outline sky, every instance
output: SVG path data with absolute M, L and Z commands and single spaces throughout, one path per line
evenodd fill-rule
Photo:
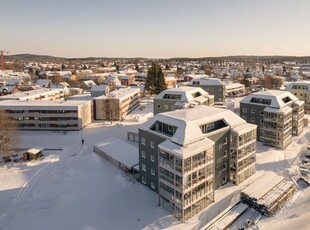
M 306 56 L 310 55 L 310 0 L 304 0 L 143 0 L 0 0 L 0 50 L 10 51 L 10 54 L 18 54 L 25 53 L 50 55 L 62 57 L 135 57 L 158 58 L 185 57 L 206 57 L 236 55 L 283 55 Z

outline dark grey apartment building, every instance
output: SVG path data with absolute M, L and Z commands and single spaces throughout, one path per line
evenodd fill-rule
M 213 78 L 195 78 L 186 84 L 189 86 L 198 87 L 200 87 L 211 95 L 214 95 L 214 99 L 215 103 L 221 103 L 225 101 L 225 86 L 219 79 Z
M 247 96 L 242 100 L 240 102 L 240 116 L 249 123 L 257 124 L 257 140 L 262 142 L 266 145 L 284 149 L 292 142 L 292 135 L 296 136 L 300 134 L 303 130 L 304 107 L 304 102 L 300 100 L 289 92 L 277 90 L 269 90 L 267 91 L 254 93 Z
M 248 124 L 242 119 L 231 111 L 223 109 L 200 105 L 196 106 L 198 107 L 157 114 L 139 128 L 139 178 L 142 183 L 159 194 L 160 200 L 160 204 L 182 221 L 186 221 L 203 209 L 211 204 L 214 200 L 214 190 L 225 184 L 228 181 L 238 184 L 250 176 L 255 173 L 256 151 L 256 125 Z
M 189 87 L 183 86 L 183 87 L 168 89 L 163 91 L 159 94 L 155 96 L 154 101 L 154 116 L 158 113 L 171 111 L 179 109 L 183 109 L 193 107 L 197 105 L 201 105 L 214 106 L 214 96 L 208 93 L 199 87 Z

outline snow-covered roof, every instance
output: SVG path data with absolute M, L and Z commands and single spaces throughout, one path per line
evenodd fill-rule
M 290 92 L 277 90 L 268 90 L 263 92 L 258 92 L 250 94 L 240 101 L 240 103 L 252 104 L 261 105 L 267 106 L 275 108 L 281 108 L 287 105 L 286 104 L 283 100 L 283 99 L 287 97 L 292 101 L 296 101 L 299 99 L 292 94 Z M 264 99 L 271 100 L 271 103 L 268 105 L 260 103 L 257 103 L 251 102 L 252 98 Z
M 203 96 L 209 96 L 209 94 L 201 88 L 199 87 L 187 87 L 186 86 L 182 87 L 169 89 L 163 91 L 159 94 L 154 97 L 154 99 L 164 99 L 164 96 L 167 94 L 180 95 L 181 97 L 178 101 L 186 102 L 190 102 L 194 100 L 195 99 L 193 95 L 193 94 L 198 93 L 200 93 L 202 97 Z
M 37 96 L 46 95 L 57 93 L 62 93 L 63 91 L 63 89 L 59 88 L 42 88 L 34 90 L 18 93 L 2 96 L 1 95 L 0 100 L 30 100 L 35 97 Z
M 187 146 L 186 147 L 178 145 L 174 143 L 169 140 L 165 140 L 165 141 L 158 145 L 159 148 L 168 152 L 172 152 L 172 153 L 181 157 L 187 157 L 193 154 L 196 154 L 214 145 L 214 142 L 208 138 L 203 138 L 201 140 Z
M 95 145 L 95 147 L 111 157 L 121 163 L 125 165 L 129 168 L 133 167 L 139 163 L 139 152 L 138 148 L 128 143 L 116 138 L 111 138 L 99 144 Z
M 173 76 L 168 76 L 164 77 L 165 81 L 176 81 L 177 79 Z
M 39 79 L 36 81 L 36 85 L 42 86 L 43 85 L 47 86 L 52 82 L 50 80 L 46 79 Z
M 199 126 L 202 125 L 220 120 L 224 120 L 228 126 L 232 128 L 247 122 L 241 118 L 230 110 L 223 109 L 217 108 L 201 105 L 197 106 L 198 107 L 187 109 L 174 111 L 156 114 L 153 118 L 150 119 L 139 128 L 149 130 L 157 120 L 161 122 L 169 125 L 178 127 L 175 133 L 171 138 L 171 141 L 180 144 L 184 146 L 191 143 L 195 142 L 204 138 L 205 134 L 203 134 Z
M 40 100 L 21 101 L 19 100 L 6 100 L 4 101 L 0 101 L 0 108 L 11 109 L 24 110 L 33 109 L 35 106 L 35 109 L 42 110 L 47 110 L 45 109 L 52 110 L 58 110 L 56 109 L 63 110 L 76 110 L 79 105 L 90 102 L 91 101 L 79 100 L 66 100 L 68 101 L 60 100 L 53 100 L 55 101 L 47 100 L 44 101 Z
M 107 85 L 94 85 L 91 87 L 91 91 L 93 92 L 96 91 L 101 91 L 99 92 L 105 91 L 107 87 L 110 87 Z
M 110 95 L 103 95 L 96 98 L 97 99 L 119 99 L 121 101 L 131 96 L 132 96 L 137 93 L 140 93 L 140 89 L 138 88 L 134 88 L 129 87 L 125 88 L 121 88 L 123 89 L 113 91 L 108 94 Z
M 298 82 L 293 82 L 287 85 L 286 88 L 287 89 L 291 89 L 295 86 L 302 86 L 307 87 L 307 90 L 310 90 L 310 81 L 302 81 Z
M 242 84 L 238 83 L 231 83 L 233 84 L 229 84 L 225 85 L 226 90 L 229 90 L 242 87 L 242 88 L 246 87 Z
M 214 78 L 196 78 L 192 79 L 189 83 L 189 85 L 197 85 L 192 83 L 195 82 L 197 82 L 198 80 L 199 84 L 200 85 L 216 85 L 221 86 L 219 85 L 224 85 L 221 81 L 220 79 Z
M 257 125 L 246 123 L 241 125 L 240 125 L 233 128 L 232 127 L 232 132 L 239 134 L 237 135 L 241 135 L 243 134 L 251 131 L 256 129 Z

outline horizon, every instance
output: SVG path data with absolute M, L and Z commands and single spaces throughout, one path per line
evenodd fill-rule
M 235 55 L 215 56 L 195 57 L 186 56 L 182 57 L 168 57 L 164 58 L 160 57 L 159 58 L 147 57 L 137 57 L 133 56 L 133 57 L 120 56 L 116 57 L 108 56 L 91 56 L 77 57 L 73 57 L 57 56 L 46 54 L 24 53 L 10 54 L 10 53 L 4 56 L 7 57 L 22 55 L 23 55 L 44 56 L 57 58 L 70 59 L 87 59 L 92 58 L 97 59 L 95 58 L 101 59 L 105 59 L 103 58 L 110 59 L 198 59 L 217 58 L 237 57 L 281 57 L 291 57 L 302 58 L 306 58 L 310 57 L 310 54 L 305 56 L 291 55 L 245 55 Z
M 139 57 L 153 59 L 163 59 L 188 57 L 195 58 L 235 56 L 310 56 L 310 48 L 308 42 L 310 38 L 310 32 L 304 29 L 304 25 L 310 22 L 310 17 L 307 10 L 310 6 L 310 2 L 306 0 L 301 0 L 297 3 L 287 0 L 280 1 L 276 0 L 249 1 L 243 0 L 230 1 L 220 0 L 216 1 L 206 0 L 187 1 L 183 0 L 157 1 L 127 0 L 103 1 L 95 0 L 90 2 L 83 0 L 69 0 L 65 1 L 55 0 L 51 2 L 46 0 L 13 0 L 2 4 L 2 12 L 0 16 L 0 26 L 4 29 L 0 41 L 0 50 L 10 51 L 12 55 L 25 53 L 70 58 L 95 57 L 104 57 L 117 58 L 121 57 L 134 58 Z

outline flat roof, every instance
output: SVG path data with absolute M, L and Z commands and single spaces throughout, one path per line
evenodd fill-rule
M 118 90 L 113 91 L 108 94 L 108 95 L 104 95 L 94 98 L 96 99 L 117 99 L 122 100 L 129 97 L 130 96 L 136 93 L 140 93 L 140 89 L 138 88 L 133 88 L 127 87 L 129 88 L 125 88 Z M 113 97 L 111 98 L 109 98 L 109 95 L 109 94 Z
M 25 100 L 33 98 L 34 96 L 47 95 L 53 93 L 59 92 L 60 91 L 64 91 L 64 89 L 62 88 L 40 88 L 42 89 L 38 89 L 24 92 L 11 94 L 3 96 L 0 96 L 0 100 Z
M 37 109 L 55 109 L 68 110 L 74 108 L 75 108 L 80 105 L 86 103 L 91 101 L 83 100 L 66 100 L 68 101 L 62 100 L 52 100 L 54 101 L 48 100 L 43 100 L 45 101 L 39 100 L 31 100 L 27 101 L 13 100 L 7 100 L 3 101 L 0 101 L 0 108 L 6 107 L 4 108 L 18 109 L 22 109 L 34 107 Z
M 119 162 L 123 164 L 128 168 L 130 169 L 139 163 L 139 152 L 138 148 L 128 143 L 116 138 L 111 138 L 99 144 L 95 145 L 96 148 L 108 155 Z

